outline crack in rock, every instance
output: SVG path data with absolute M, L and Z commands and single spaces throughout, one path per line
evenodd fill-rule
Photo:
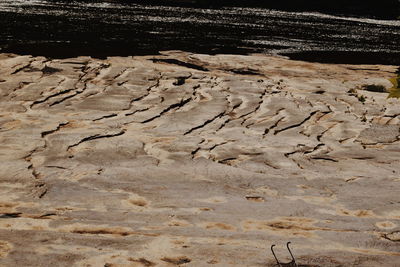
M 172 109 L 179 108 L 183 107 L 185 105 L 191 101 L 192 99 L 193 98 L 189 97 L 185 99 L 181 99 L 181 101 L 177 103 L 175 103 L 169 106 L 162 111 L 157 115 L 150 118 L 141 122 L 141 123 L 145 123 L 144 124 L 152 121 L 158 118 L 159 118 L 166 113 L 172 110 Z
M 198 129 L 203 128 L 217 119 L 220 118 L 225 115 L 225 111 L 223 111 L 212 118 L 208 120 L 207 120 L 202 124 L 198 126 L 192 128 L 185 132 L 184 135 L 187 135 Z
M 47 131 L 42 132 L 41 135 L 42 138 L 46 137 L 46 136 L 54 133 L 58 131 L 62 128 L 70 124 L 68 123 L 70 122 L 66 122 L 64 123 L 60 123 L 55 129 Z
M 314 111 L 310 113 L 308 117 L 305 118 L 302 122 L 292 125 L 286 127 L 282 129 L 275 130 L 274 135 L 276 135 L 284 131 L 286 131 L 294 128 L 299 127 L 301 126 L 312 118 L 318 111 Z
M 108 134 L 104 135 L 98 134 L 83 138 L 83 139 L 76 143 L 72 145 L 68 146 L 67 151 L 78 146 L 83 143 L 86 142 L 98 139 L 109 138 L 120 136 L 126 133 L 126 130 L 121 130 L 120 132 L 113 134 Z

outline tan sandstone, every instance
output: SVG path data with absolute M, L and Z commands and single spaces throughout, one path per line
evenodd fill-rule
M 362 85 L 382 85 L 388 88 L 396 70 L 395 66 L 377 66 L 335 65 L 300 62 L 266 55 L 201 55 L 169 50 L 157 56 L 114 57 L 103 60 L 81 57 L 61 60 L 6 54 L 0 56 L 0 266 L 275 266 L 269 247 L 277 243 L 277 252 L 282 261 L 290 261 L 284 245 L 290 240 L 298 263 L 303 266 L 399 266 L 400 250 L 400 103 L 386 94 L 362 90 Z

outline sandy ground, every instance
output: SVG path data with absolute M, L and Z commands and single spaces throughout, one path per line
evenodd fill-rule
M 296 61 L 262 55 L 241 56 L 225 55 L 212 56 L 170 51 L 154 57 L 116 57 L 100 60 L 84 57 L 60 60 L 4 54 L 0 56 L 0 266 L 275 266 L 269 246 L 277 244 L 276 251 L 282 262 L 291 261 L 284 245 L 290 240 L 299 266 L 400 266 L 400 100 L 387 98 L 388 94 L 363 91 L 362 85 L 375 84 L 390 88 L 389 78 L 394 76 L 395 66 L 328 65 Z

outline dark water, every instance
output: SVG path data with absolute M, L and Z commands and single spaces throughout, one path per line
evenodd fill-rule
M 349 17 L 311 12 L 303 12 L 281 11 L 257 7 L 221 7 L 215 8 L 189 7 L 190 3 L 185 7 L 138 4 L 114 1 L 52 1 L 0 0 L 0 52 L 10 52 L 24 54 L 42 55 L 52 57 L 70 57 L 82 55 L 90 55 L 96 57 L 154 54 L 162 50 L 181 50 L 211 54 L 218 53 L 247 53 L 258 52 L 288 55 L 293 58 L 324 62 L 400 64 L 400 20 L 385 20 L 367 17 Z

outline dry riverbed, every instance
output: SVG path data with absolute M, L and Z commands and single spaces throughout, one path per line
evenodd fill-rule
M 7 54 L 0 54 L 0 266 L 275 266 L 269 247 L 277 243 L 277 252 L 282 261 L 290 260 L 284 244 L 290 240 L 299 265 L 306 266 L 400 266 L 400 102 L 386 93 L 363 91 L 364 85 L 381 85 L 389 90 L 396 66 L 336 65 L 309 63 L 262 55 L 243 56 L 223 55 L 212 56 L 171 51 L 158 56 L 116 57 L 100 60 L 84 57 L 59 60 Z

